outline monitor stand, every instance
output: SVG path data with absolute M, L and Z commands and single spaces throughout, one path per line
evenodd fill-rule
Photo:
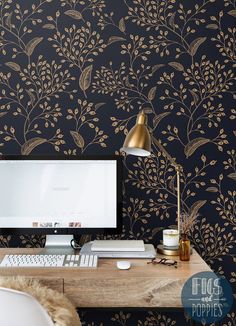
M 49 255 L 62 254 L 68 255 L 75 254 L 75 250 L 71 247 L 71 240 L 73 240 L 74 236 L 72 235 L 46 235 L 46 241 L 45 246 L 42 251 L 41 254 Z

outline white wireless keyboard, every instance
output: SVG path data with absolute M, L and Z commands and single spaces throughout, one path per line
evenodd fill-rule
M 96 268 L 98 264 L 98 255 L 55 255 L 28 255 L 24 254 L 22 255 L 5 255 L 1 263 L 0 262 L 0 267 L 50 267 L 48 268 L 55 267 L 64 267 L 68 268 L 72 267 L 85 268 Z

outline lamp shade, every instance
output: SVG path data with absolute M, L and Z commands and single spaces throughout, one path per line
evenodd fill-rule
M 144 112 L 143 111 L 138 115 L 137 120 L 135 126 L 131 129 L 126 137 L 122 148 L 120 149 L 128 154 L 138 156 L 149 156 L 151 153 L 151 139 L 150 134 L 147 127 L 147 118 Z

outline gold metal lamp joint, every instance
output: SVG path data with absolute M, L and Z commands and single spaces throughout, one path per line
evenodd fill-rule
M 147 125 L 147 116 L 144 112 L 143 110 L 137 115 L 136 124 Z

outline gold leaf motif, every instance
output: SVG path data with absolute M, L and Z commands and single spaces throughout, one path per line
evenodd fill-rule
M 10 13 L 9 14 L 6 19 L 5 22 L 7 26 L 7 27 L 11 28 L 11 24 L 12 12 Z
M 43 138 L 38 137 L 34 137 L 36 138 L 33 138 L 25 142 L 21 147 L 21 154 L 24 155 L 29 155 L 35 147 L 36 147 L 46 142 L 47 142 L 47 140 Z
M 174 25 L 175 13 L 173 13 L 170 18 L 169 20 L 169 24 L 172 28 L 176 27 Z
M 199 147 L 209 142 L 211 140 L 209 139 L 200 137 L 198 138 L 197 138 L 189 142 L 185 147 L 184 152 L 187 158 L 193 154 Z
M 183 65 L 177 62 L 169 62 L 168 65 L 172 67 L 178 71 L 183 71 L 184 69 Z
M 21 69 L 21 68 L 17 63 L 13 62 L 6 62 L 5 65 L 9 67 L 15 71 L 20 71 Z
M 229 11 L 228 14 L 234 17 L 236 17 L 236 9 Z
M 152 74 L 156 72 L 156 71 L 162 67 L 166 66 L 163 64 L 157 64 L 153 66 L 152 69 Z
M 125 28 L 125 23 L 124 18 L 121 18 L 119 22 L 119 28 L 121 32 L 125 32 L 126 26 Z
M 235 182 L 236 180 L 236 172 L 232 173 L 231 173 L 227 176 L 230 178 L 234 180 Z
M 156 86 L 155 86 L 151 88 L 148 93 L 148 98 L 151 102 L 155 97 L 156 93 Z
M 157 227 L 153 229 L 152 230 L 152 236 L 153 238 L 156 234 L 162 230 L 163 230 L 163 227 Z
M 33 104 L 35 100 L 35 96 L 34 95 L 31 91 L 27 90 L 26 91 L 30 98 L 32 104 Z
M 214 30 L 218 29 L 218 25 L 216 24 L 208 24 L 206 27 L 209 29 L 213 29 Z
M 175 189 L 175 184 L 176 176 L 173 176 L 170 181 L 169 183 L 169 187 L 173 192 Z
M 199 98 L 198 96 L 194 91 L 190 90 L 189 91 L 193 97 L 194 103 L 196 104 L 198 102 Z
M 106 104 L 107 103 L 98 103 L 96 104 L 95 105 L 95 109 L 99 109 L 100 107 Z
M 129 75 L 127 75 L 125 79 L 125 86 L 127 87 L 131 87 L 131 85 L 129 81 Z
M 79 11 L 75 10 L 67 10 L 66 12 L 65 10 L 65 15 L 66 15 L 74 19 L 79 20 L 83 19 L 82 15 Z
M 216 193 L 214 192 L 218 192 L 218 188 L 216 187 L 208 187 L 206 190 L 206 191 Z
M 108 41 L 108 45 L 112 44 L 112 43 L 120 41 L 124 41 L 125 39 L 125 38 L 117 36 L 112 36 L 110 37 L 109 37 Z
M 198 38 L 193 41 L 192 42 L 189 47 L 189 53 L 193 56 L 195 55 L 199 47 L 206 39 L 206 37 L 200 37 Z
M 153 124 L 154 130 L 163 118 L 170 114 L 170 112 L 165 112 L 163 113 L 162 113 L 158 115 L 155 116 L 153 120 Z
M 176 225 L 174 223 L 173 225 L 169 225 L 168 228 L 171 229 L 176 229 Z
M 207 201 L 205 200 L 200 200 L 196 202 L 191 206 L 189 213 L 190 218 L 191 217 L 197 214 L 199 210 Z
M 55 28 L 56 27 L 52 24 L 46 24 L 42 26 L 44 27 L 42 28 L 46 29 L 50 29 L 51 30 Z
M 91 75 L 92 73 L 93 65 L 90 65 L 86 67 L 82 72 L 79 79 L 79 85 L 81 89 L 81 90 L 85 91 L 89 88 L 91 81 Z
M 75 143 L 79 148 L 83 148 L 85 143 L 83 137 L 76 131 L 70 131 L 70 133 Z
M 36 37 L 34 38 L 28 42 L 25 48 L 26 54 L 29 56 L 31 56 L 35 48 L 43 39 L 43 37 Z
M 6 112 L 0 112 L 0 117 L 2 117 L 8 113 Z
M 147 107 L 143 109 L 143 111 L 144 113 L 149 114 L 153 112 L 153 110 L 151 108 Z

